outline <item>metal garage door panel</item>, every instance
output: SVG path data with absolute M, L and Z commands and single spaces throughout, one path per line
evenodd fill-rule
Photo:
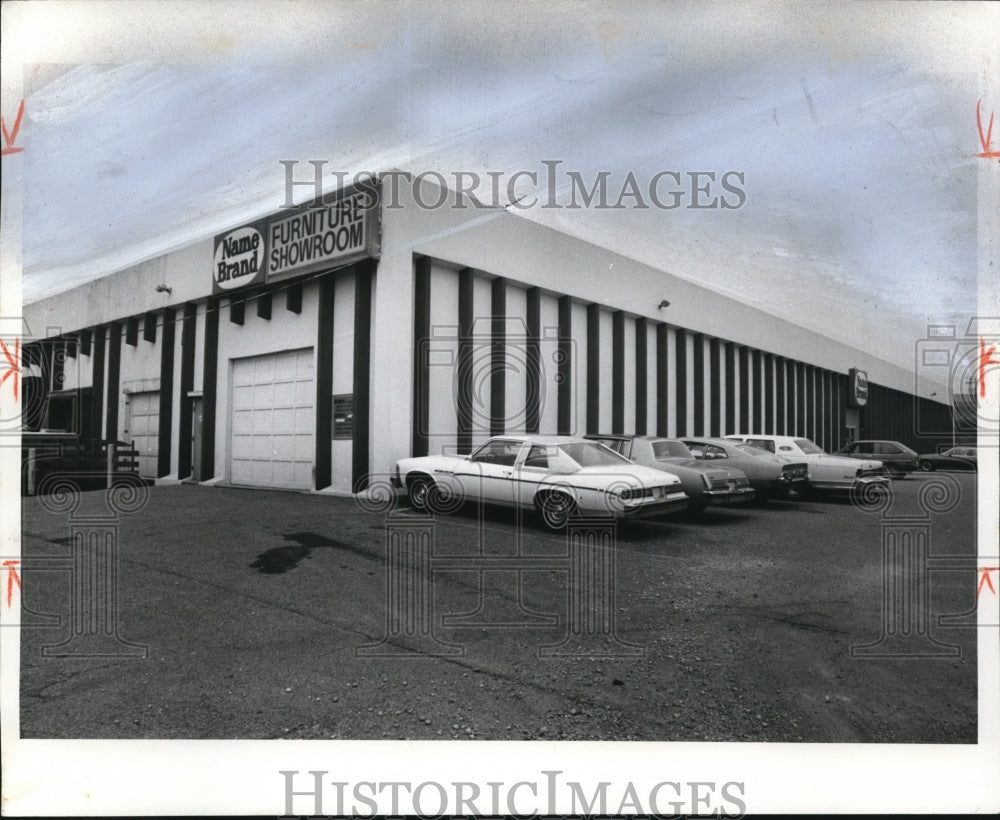
M 128 398 L 128 408 L 127 427 L 125 435 L 126 440 L 132 442 L 138 453 L 137 459 L 139 476 L 146 478 L 156 478 L 158 465 L 159 425 L 159 391 L 149 391 L 130 394 Z
M 313 352 L 308 350 L 233 360 L 233 395 L 230 480 L 236 484 L 303 489 L 312 488 L 315 430 Z

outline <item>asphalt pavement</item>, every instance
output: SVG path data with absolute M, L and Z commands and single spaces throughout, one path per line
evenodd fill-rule
M 864 512 L 847 501 L 823 498 L 728 509 L 602 529 L 574 542 L 512 512 L 469 508 L 436 519 L 415 514 L 401 501 L 388 515 L 383 505 L 324 495 L 187 485 L 154 488 L 114 519 L 102 491 L 83 493 L 77 510 L 51 512 L 41 498 L 26 498 L 23 505 L 23 603 L 21 694 L 21 736 L 28 738 L 134 738 L 563 739 L 967 743 L 976 742 L 976 628 L 939 625 L 937 616 L 969 612 L 975 605 L 975 475 L 951 474 L 934 494 L 926 492 L 937 473 L 894 481 L 892 507 Z M 951 556 L 918 577 L 929 604 L 923 633 L 904 640 L 879 640 L 915 615 L 884 603 L 884 590 L 902 569 L 885 563 L 885 545 L 904 532 L 929 541 L 929 556 Z M 107 584 L 111 565 L 68 560 L 73 533 L 93 531 L 106 533 L 93 542 L 117 560 L 117 608 L 96 610 L 92 583 Z M 112 640 L 82 641 L 95 630 L 109 630 Z

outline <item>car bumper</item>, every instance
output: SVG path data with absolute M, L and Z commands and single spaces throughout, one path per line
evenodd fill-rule
M 676 492 L 661 498 L 623 502 L 621 509 L 613 511 L 614 517 L 632 519 L 657 517 L 669 513 L 686 509 L 691 498 L 684 492 Z
M 888 476 L 866 476 L 857 478 L 851 481 L 831 481 L 827 482 L 812 480 L 812 485 L 815 489 L 820 491 L 843 492 L 849 492 L 856 489 L 860 489 L 872 485 L 880 485 L 888 487 L 892 484 Z
M 755 490 L 751 487 L 745 487 L 732 490 L 707 490 L 703 492 L 703 498 L 708 504 L 722 506 L 746 503 L 752 500 L 756 495 Z

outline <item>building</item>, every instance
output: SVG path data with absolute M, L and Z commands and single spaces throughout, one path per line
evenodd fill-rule
M 342 191 L 307 206 L 284 210 L 26 306 L 25 321 L 38 338 L 25 341 L 24 356 L 35 376 L 25 379 L 25 428 L 67 429 L 83 438 L 135 442 L 141 475 L 162 483 L 181 481 L 348 492 L 366 487 L 369 475 L 387 473 L 399 456 L 466 450 L 493 433 L 538 431 L 550 433 L 625 432 L 692 435 L 756 432 L 803 435 L 834 451 L 855 437 L 896 439 L 923 451 L 951 440 L 950 406 L 914 393 L 914 373 L 677 277 L 498 209 L 479 208 L 440 188 L 441 197 L 415 191 L 397 176 L 388 203 L 382 183 Z

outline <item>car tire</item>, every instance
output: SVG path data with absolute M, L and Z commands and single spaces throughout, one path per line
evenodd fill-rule
M 920 462 L 920 469 L 925 472 L 934 471 L 935 467 L 933 463 L 925 460 Z
M 408 500 L 411 507 L 419 512 L 427 512 L 429 507 L 430 500 L 430 496 L 435 486 L 431 479 L 419 477 L 410 481 L 407 488 L 408 496 Z
M 536 508 L 546 528 L 554 532 L 559 532 L 565 529 L 570 520 L 577 515 L 577 507 L 575 502 L 567 493 L 560 491 L 550 491 L 536 499 Z

